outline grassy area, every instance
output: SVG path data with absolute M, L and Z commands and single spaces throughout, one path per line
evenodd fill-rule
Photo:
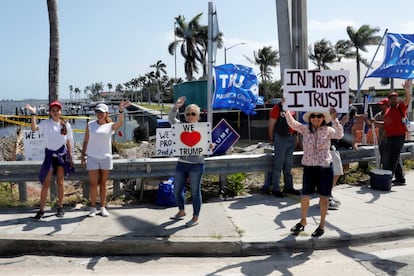
M 142 107 L 150 109 L 159 111 L 168 112 L 170 109 L 172 105 L 173 104 L 162 104 L 158 105 L 158 103 L 153 103 L 152 101 L 149 105 L 148 102 L 146 102 L 140 103 L 136 102 L 135 104 L 142 106 Z

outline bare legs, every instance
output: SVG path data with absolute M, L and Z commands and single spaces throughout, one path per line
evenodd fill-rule
M 96 202 L 98 193 L 97 189 L 99 184 L 99 190 L 101 207 L 105 207 L 106 205 L 106 198 L 107 192 L 106 183 L 109 176 L 110 171 L 108 170 L 90 170 L 88 172 L 90 184 L 90 194 L 91 206 L 94 207 L 96 206 Z
M 40 211 L 43 212 L 45 207 L 49 189 L 51 184 L 53 174 L 53 170 L 50 170 L 47 175 L 43 183 L 42 182 L 42 187 L 40 197 Z M 55 169 L 57 169 L 57 179 L 56 179 L 58 191 L 58 207 L 63 207 L 64 187 L 64 171 L 63 167 L 59 166 Z
M 321 196 L 319 201 L 320 209 L 320 219 L 319 228 L 323 230 L 325 226 L 326 215 L 328 210 L 328 206 L 329 198 L 324 196 Z M 301 218 L 300 223 L 304 226 L 308 225 L 307 224 L 307 215 L 309 207 L 310 201 L 310 197 L 305 195 L 306 196 L 302 196 L 301 201 Z

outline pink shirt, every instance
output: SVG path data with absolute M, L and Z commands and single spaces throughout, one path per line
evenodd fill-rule
M 291 128 L 302 134 L 303 138 L 303 153 L 302 162 L 301 162 L 303 166 L 316 166 L 329 167 L 332 161 L 332 157 L 330 153 L 331 139 L 341 139 L 344 135 L 342 126 L 337 119 L 332 121 L 332 127 L 328 126 L 323 126 L 319 127 L 315 133 L 311 133 L 308 125 L 305 125 L 295 120 L 290 114 L 286 113 L 287 122 Z

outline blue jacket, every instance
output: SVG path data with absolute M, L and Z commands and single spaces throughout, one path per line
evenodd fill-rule
M 70 161 L 64 160 L 64 158 L 63 157 L 67 155 L 67 149 L 65 145 L 62 146 L 62 147 L 55 151 L 50 150 L 47 148 L 45 148 L 45 157 L 40 170 L 39 177 L 40 182 L 43 184 L 44 180 L 45 180 L 47 175 L 51 169 L 54 169 L 53 164 L 53 157 L 55 156 L 57 157 L 58 165 L 62 166 L 64 168 L 65 172 L 65 176 L 69 175 L 69 173 L 73 173 L 74 169 L 69 162 Z M 55 170 L 53 173 L 56 174 Z

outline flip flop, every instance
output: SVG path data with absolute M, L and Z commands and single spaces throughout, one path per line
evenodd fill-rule
M 319 237 L 323 235 L 324 234 L 324 230 L 318 227 L 311 235 L 313 237 Z
M 291 232 L 296 235 L 303 231 L 304 231 L 305 226 L 300 223 L 297 223 L 295 226 L 290 229 Z
M 198 221 L 195 221 L 191 220 L 189 221 L 184 225 L 187 227 L 192 227 L 198 225 Z
M 177 214 L 169 218 L 172 220 L 182 220 L 183 218 L 186 214 L 182 215 Z

